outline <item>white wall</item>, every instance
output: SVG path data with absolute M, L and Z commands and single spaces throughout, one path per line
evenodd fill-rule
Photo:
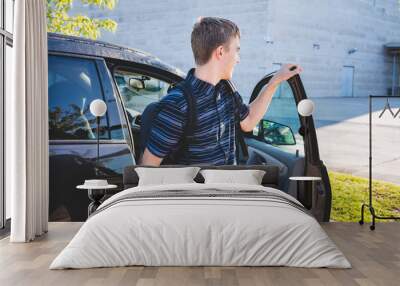
M 185 72 L 194 65 L 190 42 L 190 36 L 194 22 L 200 16 L 217 16 L 231 19 L 239 25 L 242 34 L 241 47 L 241 62 L 237 67 L 235 73 L 235 81 L 243 96 L 250 95 L 251 89 L 265 73 L 269 63 L 266 57 L 266 46 L 263 39 L 264 32 L 267 26 L 268 1 L 252 0 L 244 1 L 234 0 L 208 1 L 177 1 L 173 0 L 163 1 L 139 1 L 119 0 L 116 8 L 112 11 L 101 12 L 97 9 L 92 9 L 91 16 L 107 16 L 118 22 L 118 28 L 115 34 L 107 32 L 103 33 L 101 40 L 124 45 L 144 50 L 181 69 Z M 91 9 L 76 9 L 85 12 Z
M 270 54 L 271 59 L 277 61 L 297 61 L 305 67 L 303 78 L 309 97 L 341 96 L 341 90 L 342 70 L 343 66 L 354 66 L 354 96 L 367 96 L 371 94 L 385 94 L 387 89 L 391 84 L 391 58 L 384 50 L 383 45 L 388 42 L 400 41 L 400 17 L 397 0 L 376 1 L 375 7 L 374 1 L 348 0 L 308 0 L 306 5 L 304 1 L 286 0 L 275 0 L 271 14 L 271 31 L 272 37 L 275 41 L 273 50 Z M 357 53 L 347 54 L 351 48 L 357 48 Z M 319 45 L 320 49 L 313 49 L 314 44 Z
M 194 65 L 190 45 L 190 35 L 193 24 L 198 16 L 218 16 L 230 19 L 237 23 L 241 30 L 241 63 L 236 67 L 234 79 L 242 95 L 247 97 L 258 80 L 273 67 L 273 63 L 290 62 L 298 62 L 304 67 L 305 71 L 302 77 L 309 97 L 337 97 L 341 95 L 342 69 L 344 65 L 355 66 L 354 83 L 354 96 L 368 96 L 368 94 L 385 94 L 391 83 L 391 57 L 384 52 L 383 45 L 388 42 L 400 41 L 400 14 L 397 0 L 259 0 L 181 1 L 177 0 L 155 1 L 119 0 L 117 6 L 113 11 L 76 7 L 74 11 L 81 11 L 97 17 L 109 17 L 117 21 L 119 25 L 116 34 L 105 32 L 101 38 L 103 40 L 136 48 L 150 52 L 165 61 L 185 71 Z M 357 48 L 357 53 L 348 54 L 348 49 Z M 272 39 L 273 44 L 265 43 Z M 313 47 L 318 44 L 319 49 Z

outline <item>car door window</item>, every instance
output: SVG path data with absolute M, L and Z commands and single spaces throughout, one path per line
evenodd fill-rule
M 122 121 L 123 115 L 119 112 L 116 100 L 114 99 L 107 99 L 106 102 L 108 109 L 108 122 L 110 134 L 111 139 L 116 140 L 122 140 L 126 141 L 127 137 L 128 137 L 127 132 L 123 131 L 126 130 L 126 126 L 122 125 Z
M 78 139 L 82 140 L 87 139 L 96 139 L 96 120 L 89 110 L 90 103 L 96 99 L 104 99 L 103 93 L 101 88 L 95 62 L 90 59 L 53 55 L 49 55 L 48 80 L 49 106 L 49 136 L 51 140 L 55 140 Z M 110 139 L 108 124 L 109 125 L 108 111 L 106 116 L 101 117 L 100 124 L 100 139 Z
M 299 133 L 299 129 L 301 125 L 297 109 L 295 98 L 292 89 L 287 81 L 281 83 L 274 94 L 267 110 L 263 117 L 263 120 L 253 129 L 253 136 L 256 136 L 259 140 L 277 147 L 290 153 L 296 154 L 297 153 L 304 155 L 304 145 L 302 136 Z
M 159 101 L 167 92 L 170 85 L 164 81 L 149 76 L 134 72 L 125 70 L 116 70 L 114 73 L 114 77 L 123 101 L 127 111 L 131 117 L 135 117 L 143 112 L 147 105 L 153 102 Z

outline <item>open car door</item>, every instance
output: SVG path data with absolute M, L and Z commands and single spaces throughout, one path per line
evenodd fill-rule
M 297 75 L 282 83 L 277 89 L 263 118 L 252 132 L 243 133 L 248 147 L 248 157 L 247 164 L 262 164 L 279 166 L 280 172 L 280 178 L 279 189 L 296 197 L 305 205 L 310 206 L 313 214 L 320 221 L 329 221 L 332 199 L 330 182 L 326 167 L 320 159 L 316 132 L 312 116 L 304 117 L 298 113 L 297 106 L 300 101 L 307 98 L 300 76 Z M 312 196 L 312 184 L 299 184 L 299 190 L 295 181 L 288 180 L 292 176 L 312 176 L 321 177 L 321 181 L 314 182 L 316 199 L 313 205 L 311 204 Z M 274 73 L 264 77 L 254 88 L 249 103 L 253 102 L 270 80 Z

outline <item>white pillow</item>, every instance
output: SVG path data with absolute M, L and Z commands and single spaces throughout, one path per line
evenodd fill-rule
M 263 177 L 266 172 L 262 170 L 224 170 L 208 169 L 199 171 L 205 179 L 205 183 L 227 183 L 244 184 L 257 185 L 261 185 Z
M 195 183 L 194 179 L 201 168 L 197 167 L 161 168 L 136 167 L 135 170 L 138 175 L 139 179 L 138 186 L 159 185 L 170 184 L 174 184 Z

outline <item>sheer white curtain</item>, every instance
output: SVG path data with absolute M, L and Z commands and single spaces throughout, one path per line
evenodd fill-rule
M 11 233 L 10 242 L 28 242 L 48 231 L 48 108 L 47 79 L 47 41 L 46 18 L 46 0 L 17 0 L 15 4 L 14 33 L 14 53 L 13 92 L 12 96 L 6 99 L 6 185 L 11 191 Z

